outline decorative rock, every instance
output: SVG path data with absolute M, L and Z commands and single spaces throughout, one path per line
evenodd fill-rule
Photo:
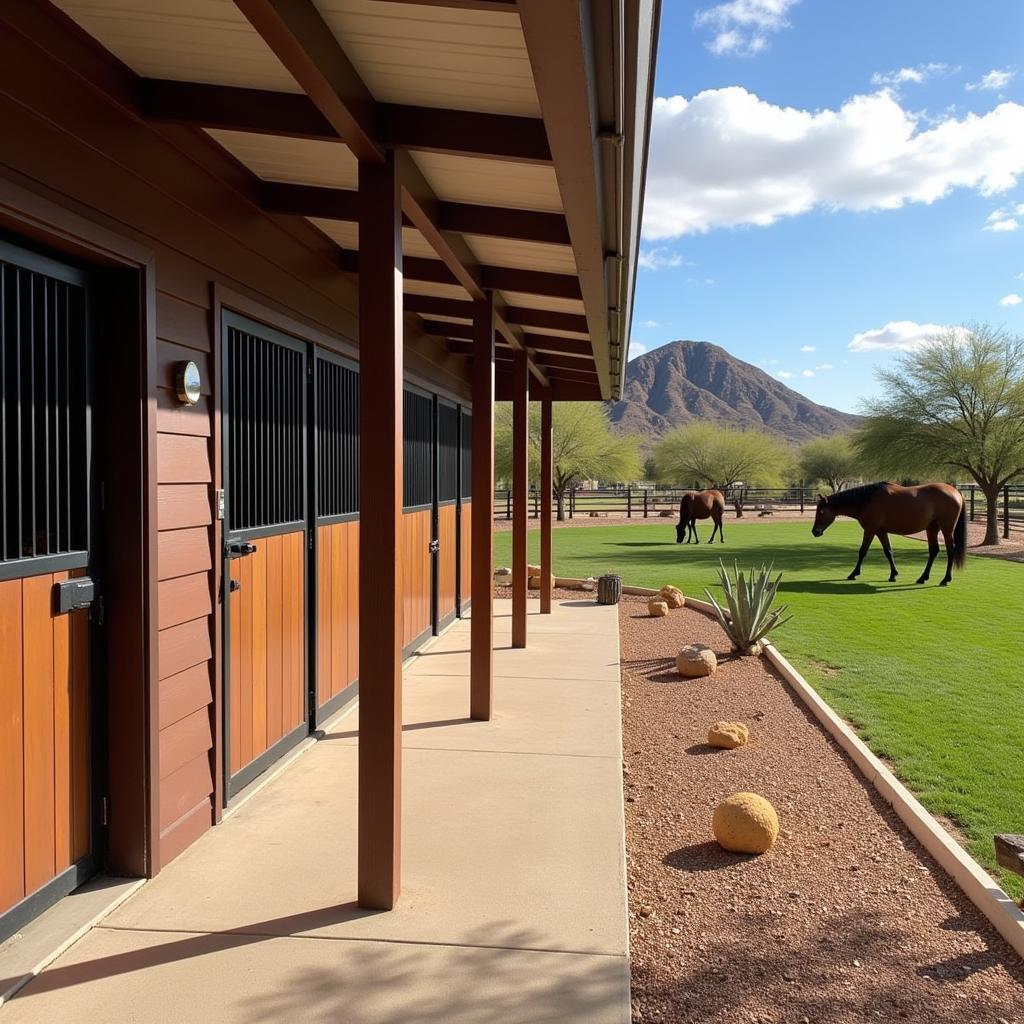
M 528 585 L 529 589 L 533 589 L 540 590 L 542 579 L 539 573 L 535 575 L 531 573 L 528 578 Z M 552 588 L 556 586 L 554 574 L 550 576 Z
M 596 586 L 596 578 L 590 577 L 581 582 L 580 587 L 581 590 L 591 592 L 595 590 Z
M 660 593 L 661 599 L 665 601 L 671 608 L 682 608 L 685 603 L 685 597 L 680 589 L 671 585 L 666 585 L 661 588 Z
M 779 820 L 774 808 L 765 798 L 753 793 L 742 792 L 731 795 L 719 804 L 714 811 L 712 825 L 715 839 L 723 848 L 732 852 L 756 854 L 764 853 L 772 847 L 779 834 Z
M 717 659 L 713 650 L 702 644 L 696 643 L 683 648 L 678 654 L 676 660 L 676 670 L 679 675 L 688 678 L 696 678 L 708 676 L 714 673 L 717 667 Z
M 714 724 L 709 731 L 707 741 L 709 746 L 725 749 L 733 749 L 745 745 L 749 738 L 749 731 L 747 725 L 737 722 L 721 721 Z
M 538 565 L 528 564 L 527 569 L 527 573 L 528 577 L 539 577 L 541 574 L 541 567 Z
M 668 613 L 669 607 L 667 603 L 659 598 L 652 598 L 648 603 L 648 611 L 651 617 L 665 617 Z
M 512 574 L 512 569 L 509 567 L 499 567 L 494 570 L 494 575 L 506 576 Z

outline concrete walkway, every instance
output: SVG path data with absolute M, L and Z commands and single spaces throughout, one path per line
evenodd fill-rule
M 217 1022 L 388 1022 L 502 1024 L 545 1022 L 598 1024 L 629 1021 L 617 610 L 587 601 L 558 602 L 551 616 L 540 617 L 531 601 L 529 649 L 511 651 L 509 603 L 496 605 L 496 718 L 489 724 L 468 721 L 468 622 L 458 623 L 407 667 L 405 678 L 403 895 L 392 913 L 367 913 L 356 908 L 356 712 L 332 725 L 323 739 L 89 933 L 0 1011 L 0 1024 L 27 1022 Z

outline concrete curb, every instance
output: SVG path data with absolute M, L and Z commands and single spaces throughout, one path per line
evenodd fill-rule
M 1024 959 L 1024 911 L 949 834 L 914 796 L 821 697 L 772 643 L 765 642 L 764 656 L 789 684 L 825 730 L 851 758 L 864 777 L 893 808 L 909 830 L 1020 956 Z M 715 617 L 714 607 L 708 602 L 687 596 L 685 606 Z M 651 588 L 623 586 L 623 593 L 639 596 L 652 596 L 660 592 Z

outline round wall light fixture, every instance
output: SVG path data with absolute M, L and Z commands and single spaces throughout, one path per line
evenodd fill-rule
M 193 406 L 199 402 L 201 395 L 201 376 L 197 364 L 193 361 L 178 363 L 175 376 L 175 389 L 178 400 L 184 405 Z

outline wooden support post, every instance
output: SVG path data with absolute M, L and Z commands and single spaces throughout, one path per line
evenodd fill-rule
M 494 627 L 493 620 L 493 524 L 494 506 L 493 453 L 495 373 L 494 306 L 492 293 L 487 293 L 486 298 L 473 303 L 472 408 L 472 461 L 471 590 L 472 598 L 470 652 L 470 716 L 477 720 L 490 720 L 492 716 Z
M 1009 487 L 1004 485 L 1003 492 L 1003 538 L 1007 540 L 1010 536 L 1009 505 Z
M 360 710 L 358 760 L 358 900 L 360 907 L 387 910 L 396 904 L 400 890 L 401 801 L 402 614 L 400 531 L 403 495 L 403 344 L 401 190 L 393 153 L 388 153 L 383 163 L 359 163 L 360 311 L 360 431 L 362 442 L 360 465 L 361 506 L 366 512 L 361 521 L 359 543 L 359 640 Z
M 512 364 L 513 423 L 512 428 L 512 512 L 513 516 L 512 571 L 513 581 L 512 648 L 526 647 L 527 627 L 527 574 L 528 470 L 528 402 L 529 375 L 526 351 L 518 350 L 514 354 Z
M 553 435 L 551 390 L 547 387 L 541 399 L 540 447 L 541 451 L 540 480 L 539 492 L 541 497 L 540 548 L 541 581 L 540 588 L 540 610 L 542 614 L 550 614 L 552 605 L 552 501 L 553 479 Z

